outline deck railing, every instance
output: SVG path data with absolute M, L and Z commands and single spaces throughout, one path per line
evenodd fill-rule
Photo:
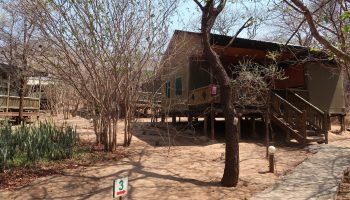
M 293 92 L 294 91 L 287 90 L 287 92 L 286 99 L 298 108 L 298 109 L 306 111 L 307 115 L 307 121 L 312 125 L 318 129 L 322 130 L 327 128 L 326 126 L 325 117 L 326 113 L 321 110 L 309 102 L 299 95 Z
M 159 104 L 161 103 L 162 95 L 161 93 L 149 92 L 138 92 L 137 95 L 137 102 L 144 103 L 155 103 Z
M 17 110 L 19 109 L 20 97 L 16 96 L 14 96 L 0 95 L 0 109 L 4 111 L 13 110 Z M 25 110 L 39 110 L 40 106 L 40 102 L 39 98 L 24 97 L 23 108 Z
M 280 117 L 287 123 L 299 132 L 298 134 L 304 139 L 304 142 L 306 142 L 306 120 L 305 122 L 306 117 L 306 113 L 296 107 L 286 100 L 284 99 L 280 96 L 273 92 L 271 94 L 271 106 L 272 112 L 276 114 Z
M 216 91 L 214 95 L 213 93 L 211 84 L 207 86 L 199 88 L 189 91 L 188 100 L 188 104 L 191 105 L 201 105 L 213 103 L 219 103 L 219 99 L 220 97 L 218 94 L 219 89 L 218 86 L 214 86 L 216 87 Z
M 326 144 L 328 141 L 328 132 L 327 127 L 328 129 L 327 120 L 327 113 L 324 112 L 309 102 L 299 95 L 290 90 L 286 89 L 286 99 L 294 105 L 299 109 L 304 111 L 305 113 L 306 111 L 306 121 L 311 125 L 317 129 L 321 133 L 325 134 L 326 140 Z

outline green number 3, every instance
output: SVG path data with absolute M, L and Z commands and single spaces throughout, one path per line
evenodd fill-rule
M 119 190 L 123 190 L 124 186 L 123 184 L 123 180 L 120 180 L 119 182 L 120 188 L 119 186 Z

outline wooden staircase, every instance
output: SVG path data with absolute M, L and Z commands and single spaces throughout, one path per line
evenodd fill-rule
M 291 138 L 295 139 L 297 142 L 304 145 L 311 142 L 328 143 L 327 114 L 315 106 L 293 91 L 286 88 L 285 93 L 285 98 L 281 97 L 281 96 L 274 92 L 271 93 L 271 122 L 275 124 L 281 128 L 287 133 L 288 139 Z

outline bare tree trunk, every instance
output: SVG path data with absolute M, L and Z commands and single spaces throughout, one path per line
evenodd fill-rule
M 127 146 L 130 146 L 132 138 L 131 126 L 132 118 L 132 110 L 129 105 L 128 112 L 128 117 L 127 121 L 128 119 L 127 127 L 128 133 L 128 137 Z
M 232 187 L 236 186 L 238 182 L 239 172 L 239 151 L 238 136 L 237 131 L 234 125 L 234 120 L 235 110 L 233 106 L 232 97 L 231 85 L 230 78 L 221 62 L 219 57 L 211 47 L 210 40 L 210 32 L 214 24 L 217 17 L 223 9 L 225 5 L 226 1 L 225 0 L 221 0 L 219 5 L 215 8 L 215 4 L 213 0 L 208 0 L 203 7 L 200 2 L 196 0 L 194 0 L 202 11 L 201 29 L 203 42 L 204 52 L 209 65 L 220 86 L 221 104 L 222 108 L 224 112 L 225 122 L 225 142 L 226 146 L 225 151 L 225 167 L 223 176 L 221 182 L 222 185 L 228 187 Z
M 74 109 L 72 111 L 72 117 L 75 117 L 77 114 L 79 108 L 80 102 L 79 98 L 76 103 L 75 101 Z
M 113 127 L 113 149 L 111 150 L 115 151 L 117 146 L 117 124 L 118 120 L 117 119 L 113 119 L 113 123 L 112 121 Z
M 129 146 L 127 145 L 128 143 L 127 139 L 128 141 L 128 114 L 129 114 L 127 110 L 127 106 L 126 105 L 128 104 L 125 104 L 125 109 L 124 124 L 124 147 Z
M 27 47 L 26 43 L 27 41 L 27 23 L 25 19 L 24 24 L 24 32 L 23 36 L 24 46 L 22 54 L 22 70 L 20 70 L 20 79 L 19 94 L 20 98 L 19 105 L 19 120 L 20 122 L 24 122 L 23 112 L 24 102 L 24 95 L 26 82 L 25 80 L 24 73 L 26 72 L 27 68 L 27 52 L 26 53 Z
M 234 117 L 235 111 L 232 105 L 232 101 L 231 88 L 229 87 L 224 87 L 220 90 L 221 94 L 221 104 L 224 111 L 225 121 L 225 164 L 224 173 L 221 182 L 223 186 L 232 187 L 237 185 L 239 176 L 239 144 L 237 127 L 234 124 Z
M 25 77 L 23 77 L 22 71 L 20 77 L 19 95 L 20 99 L 19 100 L 19 121 L 22 122 L 24 121 L 23 111 L 24 105 L 24 101 L 25 91 L 24 93 L 25 87 Z
M 112 126 L 111 128 L 112 124 L 111 121 L 112 121 L 109 117 L 108 119 L 108 123 L 107 121 L 108 125 L 108 151 L 112 151 L 113 147 L 112 131 Z

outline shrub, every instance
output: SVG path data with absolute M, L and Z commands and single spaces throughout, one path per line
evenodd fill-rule
M 21 126 L 13 130 L 7 122 L 3 127 L 0 127 L 0 155 L 1 157 L 0 166 L 4 169 L 10 159 L 11 160 L 17 154 L 24 154 L 27 160 L 27 161 L 34 162 L 43 159 L 53 160 L 69 158 L 73 155 L 74 148 L 77 144 L 78 138 L 75 129 L 69 126 L 67 126 L 60 128 L 51 123 L 46 121 L 47 122 L 41 122 L 37 125 L 33 125 L 21 124 Z
M 16 148 L 17 142 L 16 138 L 12 133 L 11 126 L 9 123 L 5 123 L 0 129 L 0 166 L 2 171 L 5 170 L 5 166 L 6 167 L 9 160 L 12 160 L 16 152 Z

